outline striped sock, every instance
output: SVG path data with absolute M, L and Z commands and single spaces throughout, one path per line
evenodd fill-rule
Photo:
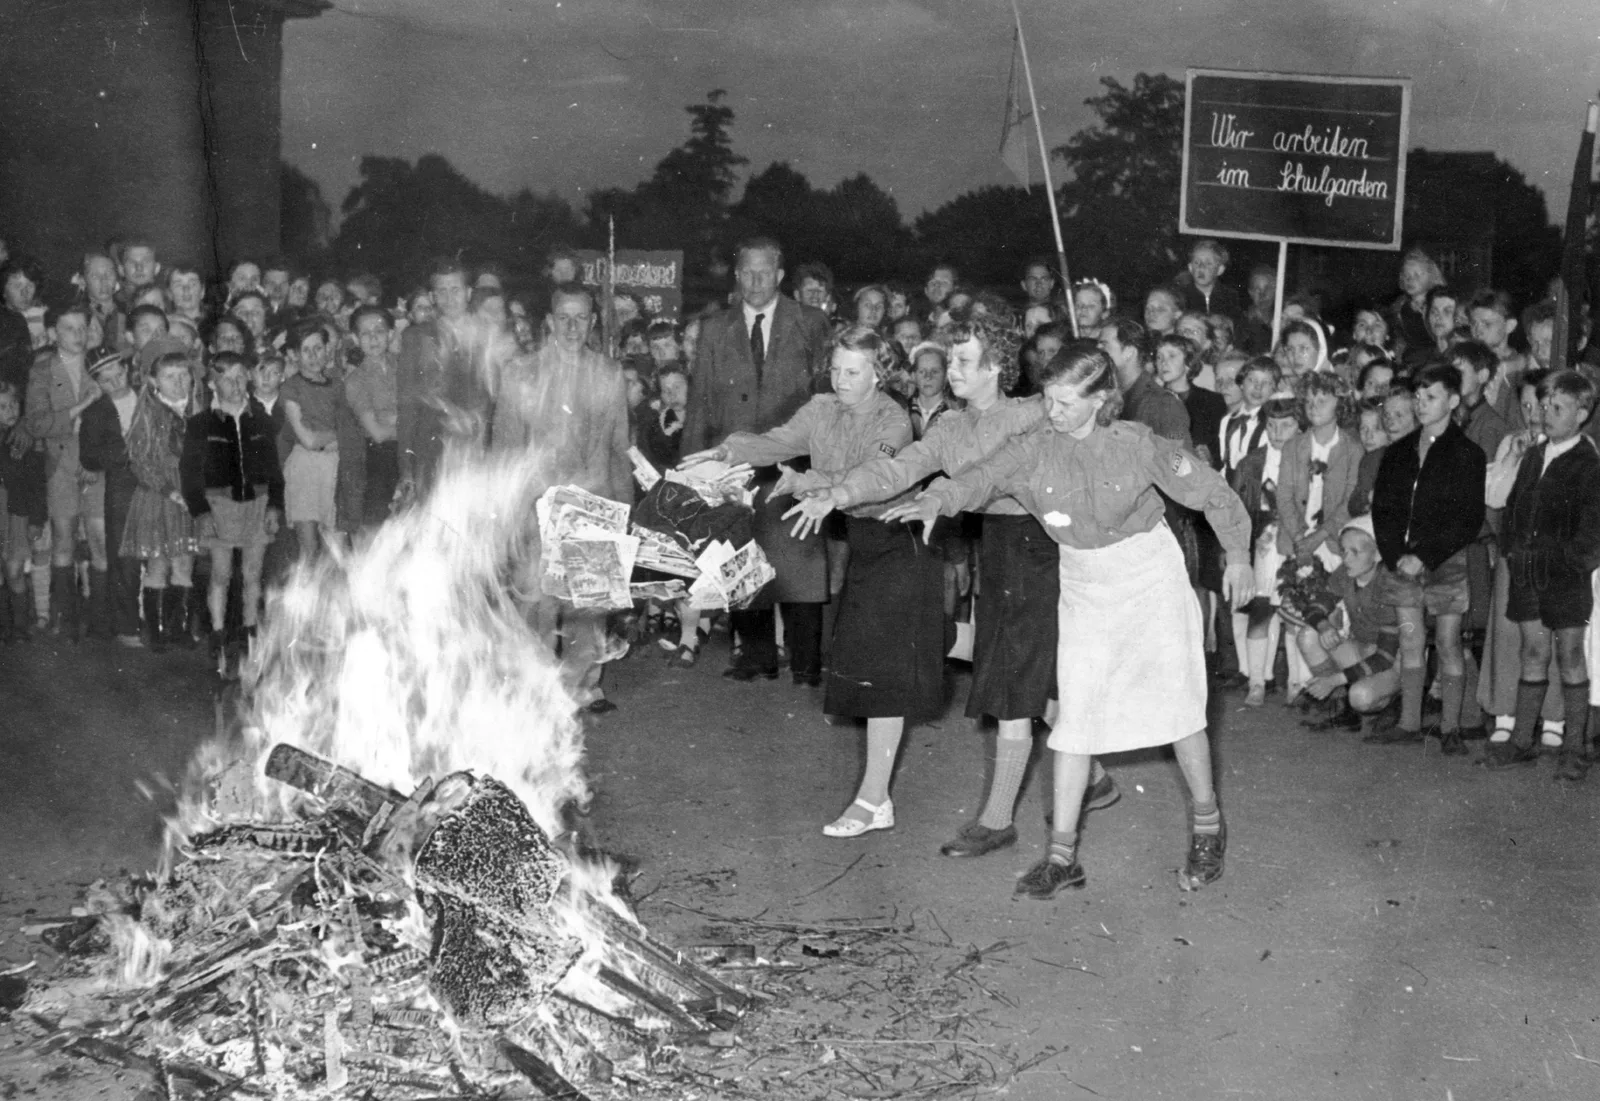
M 1062 831 L 1052 829 L 1051 834 L 1051 839 L 1049 851 L 1049 859 L 1054 863 L 1065 865 L 1070 865 L 1075 862 L 1078 836 L 1077 831 Z
M 1222 818 L 1219 806 L 1214 796 L 1211 800 L 1205 803 L 1195 801 L 1193 805 L 1192 818 L 1192 831 L 1197 834 L 1219 834 L 1221 830 Z
M 1004 829 L 1012 824 L 1015 805 L 1024 777 L 1033 746 L 1032 738 L 1016 739 L 1001 737 L 996 741 L 996 755 L 994 775 L 984 809 L 978 820 L 980 826 L 993 830 Z

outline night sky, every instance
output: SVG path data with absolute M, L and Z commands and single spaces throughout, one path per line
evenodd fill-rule
M 757 171 L 784 158 L 822 187 L 863 170 L 895 195 L 907 219 L 972 187 L 1012 180 L 996 157 L 1013 33 L 1010 5 L 997 0 L 337 0 L 338 9 L 289 24 L 285 35 L 283 156 L 316 177 L 336 211 L 367 152 L 410 158 L 437 151 L 491 191 L 552 190 L 580 205 L 586 188 L 636 184 L 688 131 L 684 106 L 721 86 L 736 114 L 733 143 Z M 1092 120 L 1082 102 L 1107 74 L 1127 85 L 1140 70 L 1182 78 L 1187 66 L 1411 77 L 1414 81 L 1411 143 L 1433 149 L 1492 150 L 1546 191 L 1555 216 L 1563 207 L 1585 101 L 1600 85 L 1600 3 L 1595 0 L 1200 0 L 1196 2 L 1022 0 L 1021 9 L 1048 142 L 1059 143 Z

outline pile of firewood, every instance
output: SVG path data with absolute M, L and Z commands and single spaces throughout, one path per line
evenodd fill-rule
M 675 1076 L 683 1045 L 725 1046 L 753 998 L 647 934 L 610 889 L 605 876 L 554 846 L 513 792 L 492 778 L 459 772 L 404 796 L 290 746 L 279 745 L 266 763 L 266 775 L 306 793 L 301 812 L 285 821 L 238 821 L 186 839 L 179 862 L 163 877 L 102 894 L 94 914 L 47 933 L 57 947 L 88 955 L 82 976 L 33 991 L 24 1010 L 54 1048 L 150 1072 L 168 1097 L 220 1099 L 227 1096 L 405 1098 L 604 1096 L 627 1086 L 659 1088 Z

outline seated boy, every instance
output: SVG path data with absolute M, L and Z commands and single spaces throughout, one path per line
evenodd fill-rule
M 1380 562 L 1370 516 L 1352 518 L 1339 535 L 1343 564 L 1331 575 L 1327 604 L 1312 624 L 1301 629 L 1297 639 L 1301 652 L 1315 677 L 1306 688 L 1313 697 L 1324 700 L 1342 697 L 1342 707 L 1326 718 L 1306 723 L 1313 730 L 1360 729 L 1362 714 L 1379 711 L 1394 697 L 1400 686 L 1397 658 L 1399 646 L 1399 622 L 1394 608 L 1377 600 L 1379 588 L 1374 583 Z M 1344 609 L 1343 624 L 1334 623 L 1333 612 L 1341 603 Z

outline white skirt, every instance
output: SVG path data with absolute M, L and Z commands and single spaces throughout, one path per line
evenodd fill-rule
M 1198 602 L 1188 581 L 1182 550 L 1164 522 L 1150 532 L 1134 535 L 1108 547 L 1090 551 L 1060 546 L 1057 665 L 1061 715 L 1048 741 L 1050 749 L 1077 754 L 1096 755 L 1170 744 L 1205 728 L 1207 693 L 1203 628 Z

